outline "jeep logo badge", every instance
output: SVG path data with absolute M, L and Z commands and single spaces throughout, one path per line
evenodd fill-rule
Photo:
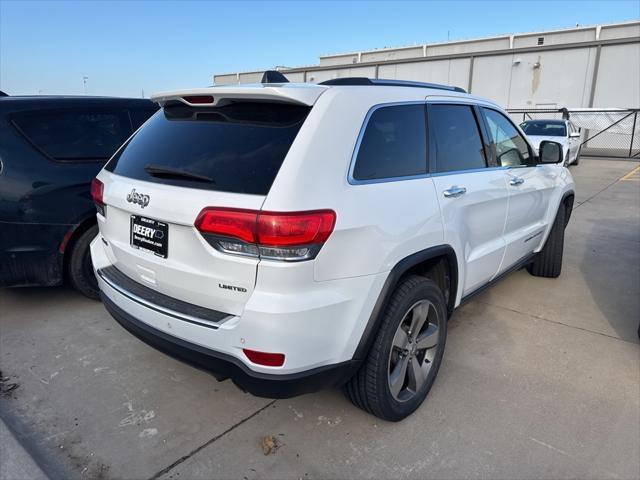
M 127 202 L 131 203 L 138 204 L 143 208 L 149 204 L 150 200 L 150 196 L 138 193 L 134 188 L 126 197 Z

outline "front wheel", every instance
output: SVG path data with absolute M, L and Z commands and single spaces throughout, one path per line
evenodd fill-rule
M 422 404 L 434 382 L 443 357 L 447 330 L 447 308 L 442 291 L 433 280 L 419 276 L 410 276 L 403 280 L 397 287 L 383 313 L 382 325 L 363 365 L 344 388 L 347 397 L 358 407 L 384 420 L 399 421 L 411 414 Z
M 565 205 L 561 204 L 556 215 L 554 223 L 544 246 L 540 253 L 537 256 L 534 262 L 530 264 L 527 268 L 531 275 L 540 277 L 555 278 L 560 275 L 562 267 L 564 240 L 564 236 L 566 224 L 566 214 Z

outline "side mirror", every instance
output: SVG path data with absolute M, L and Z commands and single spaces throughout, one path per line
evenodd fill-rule
M 571 132 L 569 135 L 569 137 L 573 138 L 580 137 L 581 134 L 578 132 Z
M 551 141 L 542 141 L 539 146 L 539 159 L 540 163 L 547 164 L 554 164 L 559 163 L 563 161 L 563 150 L 561 144 Z

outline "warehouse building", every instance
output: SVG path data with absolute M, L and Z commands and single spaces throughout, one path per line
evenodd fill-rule
M 293 82 L 321 82 L 329 79 L 352 76 L 410 80 L 441 83 L 462 87 L 471 93 L 493 99 L 508 109 L 610 107 L 640 108 L 640 21 L 491 37 L 482 39 L 455 41 L 321 56 L 319 65 L 280 70 Z M 256 83 L 260 81 L 263 70 L 237 73 L 214 75 L 214 84 Z
M 640 24 L 640 20 L 620 23 L 490 37 L 486 38 L 373 50 L 321 56 L 319 65 L 279 69 L 290 81 L 316 83 L 335 78 L 356 76 L 441 83 L 461 87 L 471 93 L 492 99 L 508 109 L 515 121 L 537 118 L 561 118 L 568 113 L 574 123 L 582 129 L 582 154 L 632 158 L 640 158 Z M 214 84 L 260 83 L 264 70 L 217 75 L 213 77 Z

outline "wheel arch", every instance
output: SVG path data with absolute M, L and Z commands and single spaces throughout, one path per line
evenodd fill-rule
M 564 206 L 566 214 L 565 221 L 565 226 L 568 225 L 571 214 L 573 209 L 573 205 L 575 200 L 575 193 L 572 189 L 563 194 L 561 199 L 560 204 Z
M 379 329 L 382 318 L 382 313 L 396 287 L 405 276 L 417 273 L 432 278 L 428 273 L 446 263 L 446 281 L 448 289 L 447 302 L 447 308 L 449 315 L 453 311 L 457 297 L 459 280 L 457 255 L 451 245 L 438 245 L 412 254 L 399 261 L 391 270 L 384 284 L 372 311 L 359 343 L 353 356 L 353 360 L 364 360 L 375 338 L 376 333 Z

